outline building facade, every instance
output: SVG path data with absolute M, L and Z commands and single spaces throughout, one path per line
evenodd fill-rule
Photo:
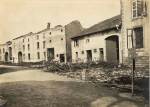
M 133 55 L 135 58 L 135 63 L 137 67 L 144 67 L 149 65 L 149 0 L 120 0 L 121 6 L 122 27 L 121 33 L 122 37 L 122 45 L 123 59 L 123 63 L 128 64 L 130 64 L 131 60 L 130 58 L 131 56 L 130 52 L 131 53 L 135 53 L 135 56 Z
M 101 60 L 102 61 L 111 62 L 115 63 L 122 62 L 121 45 L 121 19 L 120 15 L 119 15 L 112 18 L 108 19 L 93 26 L 81 32 L 74 37 L 72 39 L 72 57 L 73 61 L 81 61 L 85 62 L 92 61 L 97 61 Z

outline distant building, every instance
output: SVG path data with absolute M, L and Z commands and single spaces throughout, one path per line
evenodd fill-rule
M 123 63 L 128 64 L 130 64 L 131 61 L 130 56 L 131 54 L 129 53 L 133 53 L 133 51 L 137 54 L 135 58 L 136 58 L 136 62 L 135 63 L 137 67 L 142 67 L 149 66 L 149 0 L 120 0 L 121 4 L 121 8 L 122 26 L 121 34 L 122 36 L 122 47 L 123 59 Z M 136 49 L 132 51 L 132 48 Z
M 32 32 L 29 33 L 13 39 L 12 42 L 11 47 L 9 42 L 6 44 L 0 46 L 0 48 L 2 51 L 4 47 L 5 52 L 3 54 L 2 52 L 0 53 L 1 59 L 1 61 L 10 61 L 10 60 L 15 63 L 28 62 L 38 62 L 44 60 L 49 61 L 53 60 L 66 63 L 66 62 L 70 62 L 72 58 L 71 49 L 71 41 L 70 37 L 74 36 L 77 33 L 83 30 L 83 29 L 79 21 L 74 21 L 64 26 L 59 25 L 52 28 L 50 28 L 50 23 L 47 24 L 47 28 L 43 30 L 36 33 L 32 33 Z
M 116 16 L 101 22 L 91 27 L 86 29 L 70 39 L 72 39 L 72 60 L 75 61 L 81 61 L 85 62 L 92 61 L 98 61 L 98 60 L 117 63 L 120 62 L 122 62 L 121 46 L 121 18 L 119 14 L 118 16 Z

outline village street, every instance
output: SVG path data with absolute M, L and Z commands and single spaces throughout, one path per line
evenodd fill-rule
M 119 92 L 116 88 L 105 87 L 103 84 L 97 83 L 86 82 L 81 80 L 76 80 L 72 78 L 69 78 L 55 74 L 47 72 L 45 72 L 39 69 L 23 69 L 20 67 L 14 66 L 6 66 L 0 65 L 0 96 L 4 99 L 8 101 L 7 106 L 8 107 L 123 107 L 144 107 L 147 105 L 145 101 L 133 100 L 135 99 L 125 97 L 124 98 L 123 93 Z

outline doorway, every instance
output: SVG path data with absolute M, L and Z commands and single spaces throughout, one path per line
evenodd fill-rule
M 47 55 L 48 61 L 52 61 L 50 60 L 54 59 L 54 48 L 48 48 L 47 51 Z
M 65 55 L 64 54 L 60 54 L 60 62 L 65 62 Z
M 93 61 L 92 60 L 92 51 L 90 50 L 85 51 L 87 52 L 87 62 Z
M 105 39 L 106 41 L 106 54 L 107 62 L 109 62 L 118 63 L 119 61 L 119 37 L 116 35 L 112 35 L 114 36 L 110 36 Z
M 22 52 L 18 52 L 18 63 L 21 63 L 22 61 Z
M 100 59 L 98 60 L 103 61 L 104 61 L 104 57 L 103 48 L 99 48 L 99 52 L 100 54 L 99 55 Z
M 6 52 L 5 55 L 5 61 L 8 61 L 8 52 Z

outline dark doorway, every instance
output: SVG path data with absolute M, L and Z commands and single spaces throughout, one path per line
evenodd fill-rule
M 21 63 L 22 61 L 22 52 L 18 52 L 18 63 Z
M 6 52 L 5 55 L 5 61 L 8 61 L 8 52 Z
M 78 60 L 78 52 L 76 52 L 76 60 Z
M 48 48 L 47 51 L 47 55 L 48 61 L 52 61 L 50 60 L 54 59 L 54 48 Z
M 91 50 L 87 50 L 87 60 L 88 62 L 92 61 L 92 51 Z
M 99 48 L 100 54 L 99 58 L 100 56 L 100 61 L 103 61 L 104 59 L 104 57 L 103 48 Z
M 12 60 L 12 49 L 13 48 L 9 47 L 9 59 Z
M 65 55 L 64 54 L 60 54 L 60 62 L 65 62 Z
M 118 63 L 119 61 L 119 39 L 117 35 L 112 35 L 114 36 L 111 36 L 105 39 L 106 41 L 106 54 L 107 62 L 111 62 Z

